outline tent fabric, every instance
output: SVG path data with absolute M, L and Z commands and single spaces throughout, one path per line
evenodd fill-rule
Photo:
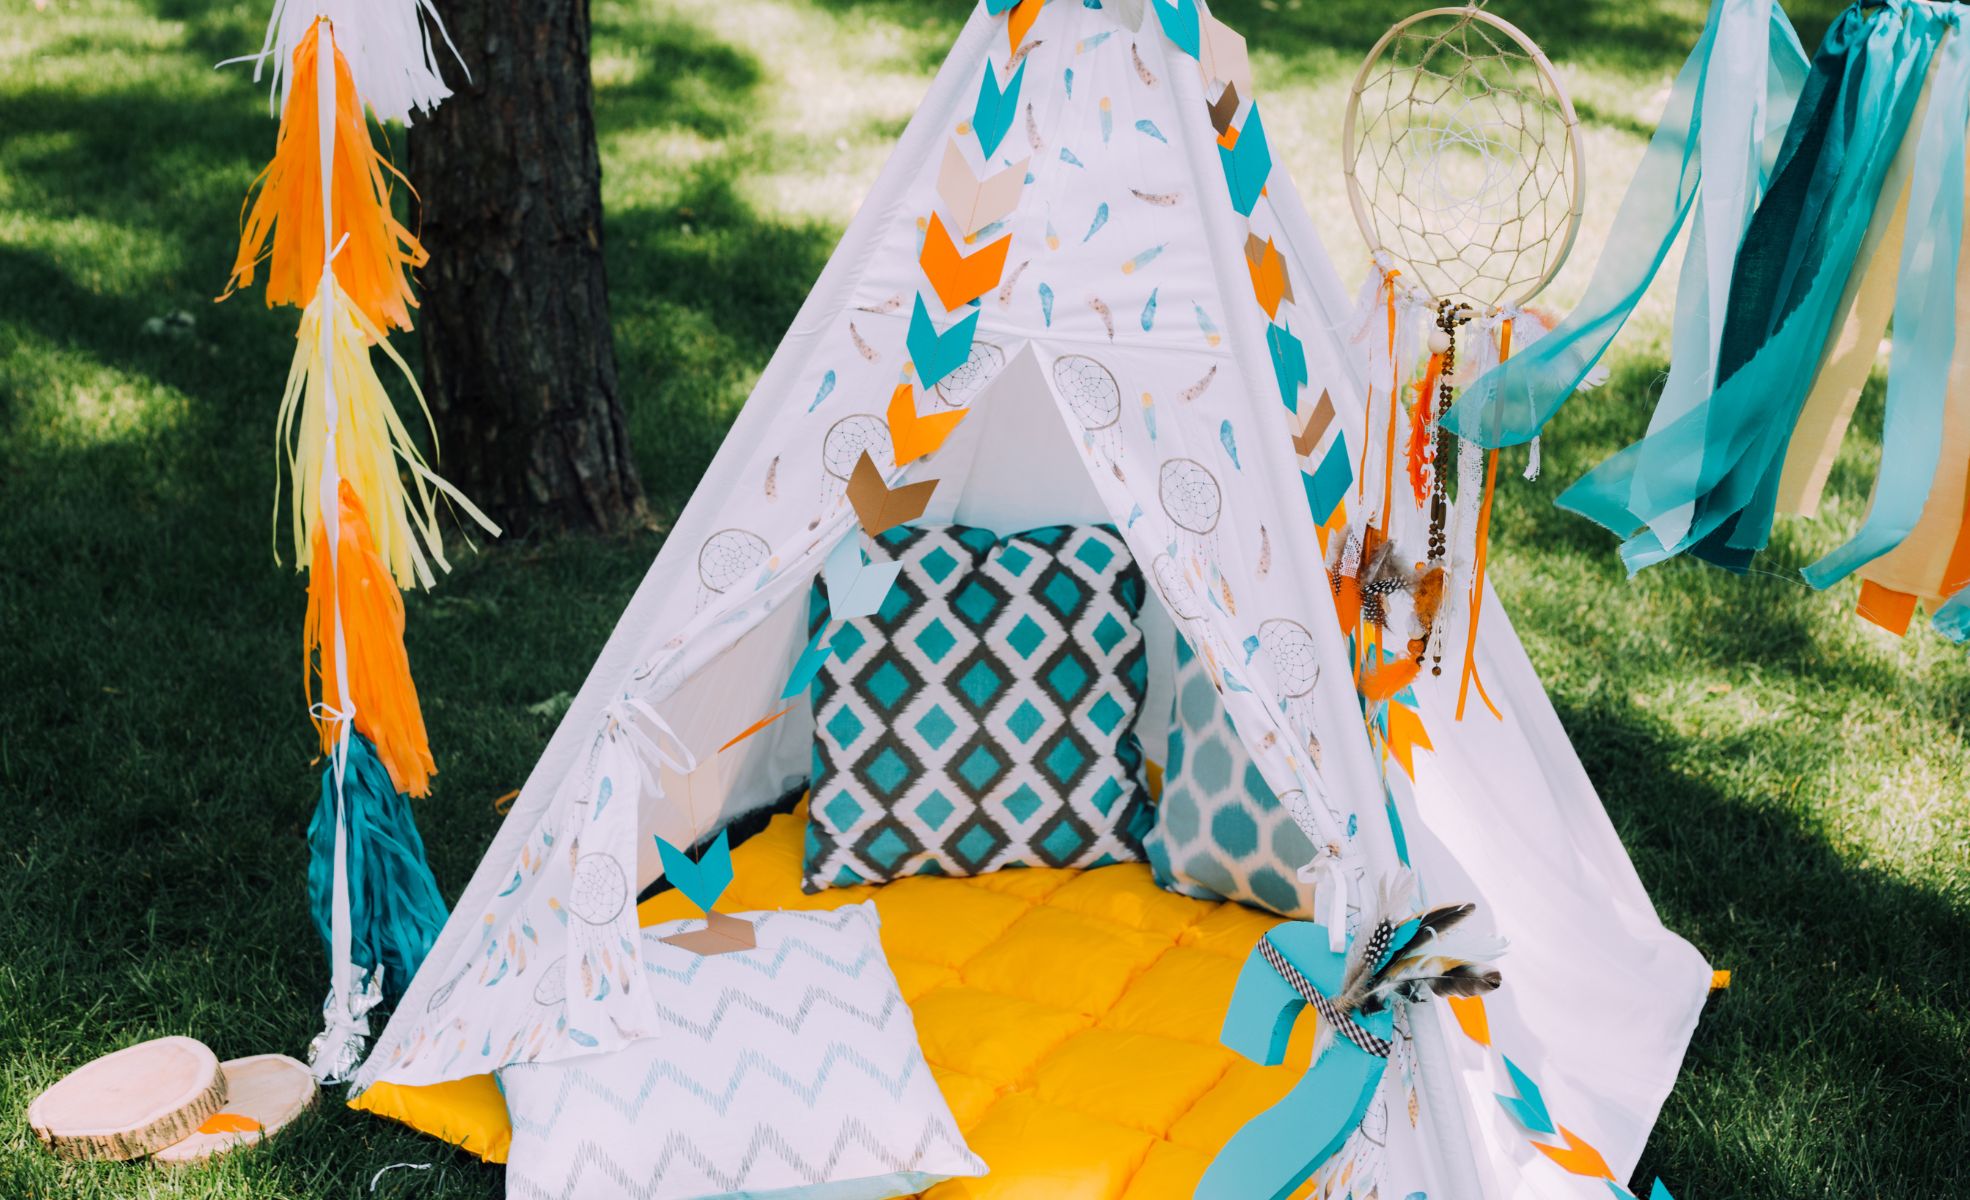
M 829 550 L 857 533 L 846 482 L 864 451 L 893 485 L 937 479 L 923 523 L 965 523 L 1005 533 L 1047 524 L 1113 522 L 1151 581 L 1145 641 L 1168 648 L 1172 623 L 1207 660 L 1258 769 L 1315 843 L 1339 851 L 1350 905 L 1398 866 L 1397 813 L 1427 900 L 1470 900 L 1513 943 L 1504 990 L 1489 999 L 1493 1046 L 1473 1042 L 1434 1004 L 1412 1010 L 1420 1102 L 1414 1123 L 1383 1109 L 1371 1155 L 1387 1166 L 1381 1194 L 1503 1197 L 1589 1194 L 1514 1127 L 1492 1096 L 1507 1088 L 1494 1047 L 1539 1077 L 1550 1107 L 1622 1173 L 1633 1167 L 1686 1045 L 1709 978 L 1700 955 L 1661 926 L 1495 597 L 1487 601 L 1477 657 L 1502 718 L 1452 719 L 1456 683 L 1425 678 L 1415 689 L 1436 757 L 1419 755 L 1413 783 L 1369 746 L 1304 481 L 1365 419 L 1358 353 L 1337 332 L 1351 323 L 1342 288 L 1282 167 L 1249 196 L 1211 123 L 1200 66 L 1152 21 L 1131 32 L 1111 11 L 1058 1 L 1032 15 L 1015 58 L 1006 14 L 976 10 L 545 752 L 355 1084 L 425 1085 L 617 1047 L 660 1029 L 640 978 L 634 896 L 660 873 L 652 835 L 682 846 L 802 783 L 814 728 L 805 698 L 779 699 L 806 636 L 803 601 Z M 943 178 L 952 152 L 975 178 L 1023 165 L 1025 182 L 1004 224 L 967 241 Z M 924 265 L 943 235 L 974 259 L 1008 237 L 1004 269 L 978 302 L 947 309 Z M 966 407 L 967 416 L 935 453 L 897 467 L 884 415 L 900 384 L 921 412 Z M 1306 460 L 1293 450 L 1294 411 L 1325 391 L 1340 417 Z M 1274 359 L 1281 329 L 1291 330 L 1307 360 L 1298 398 Z M 1255 296 L 1254 237 L 1289 285 Z M 1003 120 L 991 96 L 1020 80 L 1012 118 L 987 159 L 980 151 Z M 1152 660 L 1149 712 L 1167 704 L 1170 663 Z M 1238 139 L 1264 137 L 1257 104 L 1232 116 Z M 721 754 L 730 737 L 784 706 L 782 718 Z

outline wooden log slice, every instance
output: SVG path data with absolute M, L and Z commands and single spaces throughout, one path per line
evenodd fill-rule
M 309 1107 L 316 1095 L 315 1079 L 306 1065 L 285 1055 L 269 1054 L 225 1061 L 221 1066 L 228 1083 L 228 1097 L 223 1107 L 204 1121 L 192 1135 L 153 1154 L 152 1162 L 174 1164 L 197 1162 L 265 1139 L 284 1127 Z
M 126 1160 L 145 1156 L 187 1137 L 226 1103 L 227 1079 L 214 1053 L 200 1041 L 186 1037 L 166 1037 L 133 1045 L 85 1064 L 44 1091 L 28 1106 L 27 1120 L 38 1138 L 56 1155 L 64 1158 Z

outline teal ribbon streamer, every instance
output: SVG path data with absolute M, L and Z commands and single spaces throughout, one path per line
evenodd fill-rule
M 1955 594 L 1932 618 L 1932 626 L 1955 643 L 1970 643 L 1970 589 L 1965 589 Z
M 1562 494 L 1558 503 L 1629 537 L 1621 553 L 1631 572 L 1692 548 L 1711 561 L 1741 570 L 1768 536 L 1786 444 L 1820 361 L 1820 355 L 1889 164 L 1901 143 L 1936 46 L 1948 24 L 1947 7 L 1914 0 L 1889 0 L 1847 9 L 1827 36 L 1799 104 L 1771 191 L 1755 216 L 1735 272 L 1716 392 L 1681 416 L 1613 456 Z M 1761 340 L 1754 335 L 1772 321 L 1777 325 Z
M 1970 122 L 1970 41 L 1961 36 L 1959 13 L 1953 8 L 1943 15 L 1949 28 L 1959 32 L 1944 39 L 1929 85 L 1929 103 L 1915 152 L 1894 314 L 1895 345 L 1890 364 L 1881 457 L 1872 503 L 1860 531 L 1844 545 L 1802 570 L 1812 587 L 1824 588 L 1901 543 L 1918 523 L 1932 487 L 1939 458 L 1950 367 L 1956 344 L 1956 289 L 1964 214 L 1966 122 Z
M 1744 79 L 1764 77 L 1764 110 L 1771 127 L 1783 127 L 1789 118 L 1807 58 L 1783 12 L 1770 0 L 1713 0 L 1701 38 L 1679 72 L 1660 121 L 1614 220 L 1622 235 L 1603 253 L 1580 303 L 1555 329 L 1472 384 L 1444 416 L 1443 424 L 1461 437 L 1491 448 L 1531 441 L 1603 355 L 1655 277 L 1697 200 L 1706 171 L 1716 172 L 1730 187 L 1722 203 L 1744 204 L 1738 193 L 1747 159 L 1764 156 L 1748 130 L 1703 131 L 1702 113 L 1727 110 L 1744 119 L 1756 106 L 1719 106 L 1707 91 L 1712 80 L 1721 88 L 1742 87 Z M 1678 298 L 1678 327 L 1689 324 L 1689 307 L 1718 286 L 1717 272 L 1686 272 Z M 1709 248 L 1701 254 L 1733 253 L 1735 245 Z M 1713 238 L 1721 222 L 1703 220 Z
M 407 799 L 398 792 L 367 738 L 355 734 L 349 742 L 343 788 L 348 825 L 347 848 L 353 963 L 367 972 L 381 967 L 383 992 L 393 1002 L 401 996 L 447 921 L 447 909 L 430 869 Z M 326 949 L 330 942 L 336 818 L 333 760 L 322 774 L 322 796 L 306 833 L 309 846 L 308 891 L 312 917 Z

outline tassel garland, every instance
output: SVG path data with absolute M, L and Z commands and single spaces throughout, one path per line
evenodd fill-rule
M 320 291 L 305 310 L 277 421 L 286 473 L 292 482 L 291 525 L 297 568 L 315 540 L 323 454 L 327 436 L 328 384 L 332 381 L 338 416 L 335 438 L 338 473 L 371 508 L 376 550 L 400 588 L 434 585 L 431 563 L 448 572 L 437 514 L 439 500 L 448 500 L 495 537 L 500 529 L 457 490 L 430 470 L 397 413 L 369 356 L 372 341 L 401 372 L 429 422 L 428 408 L 407 364 L 340 290 L 338 269 L 324 274 Z M 325 307 L 333 313 L 327 362 L 323 361 L 321 326 Z
M 282 113 L 274 157 L 256 182 L 258 190 L 247 206 L 239 247 L 225 295 L 253 283 L 262 260 L 267 264 L 266 303 L 306 305 L 318 289 L 330 248 L 323 245 L 322 170 L 316 74 L 324 29 L 336 71 L 332 195 L 335 240 L 341 245 L 332 268 L 341 288 L 373 328 L 412 328 L 408 309 L 416 306 L 408 275 L 428 258 L 417 238 L 392 215 L 390 177 L 404 178 L 377 153 L 348 65 L 327 22 L 315 21 L 294 49 L 290 93 Z
M 353 707 L 356 731 L 372 741 L 395 790 L 417 797 L 427 796 L 435 769 L 403 639 L 405 623 L 403 602 L 373 544 L 366 512 L 354 489 L 345 479 L 340 486 L 339 545 L 332 565 L 325 527 L 316 532 L 304 634 L 309 673 L 320 691 L 320 712 Z M 334 637 L 339 616 L 351 697 L 340 696 L 333 667 Z M 334 751 L 336 724 L 322 715 L 315 717 L 324 754 Z
M 336 31 L 338 47 L 348 60 L 354 85 L 379 120 L 410 121 L 413 110 L 429 111 L 452 93 L 439 74 L 437 48 L 430 34 L 433 26 L 462 69 L 463 63 L 430 0 L 276 0 L 262 50 L 254 57 L 256 83 L 268 61 L 273 64 L 273 89 L 285 109 L 296 81 L 288 66 L 302 42 L 310 37 L 318 16 L 329 21 Z
M 351 737 L 340 791 L 346 819 L 352 962 L 364 972 L 381 972 L 382 991 L 393 1001 L 401 996 L 447 920 L 447 909 L 432 874 L 407 800 L 396 790 L 365 737 Z M 309 848 L 308 893 L 311 915 L 325 946 L 330 944 L 336 822 L 335 764 L 331 761 L 323 771 L 321 797 L 307 831 Z

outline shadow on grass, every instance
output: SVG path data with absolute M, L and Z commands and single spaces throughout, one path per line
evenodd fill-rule
M 1597 691 L 1558 700 L 1558 711 L 1664 921 L 1734 976 L 1732 988 L 1710 1004 L 1637 1177 L 1669 1179 L 1678 1195 L 1790 1198 L 1896 1194 L 1896 1181 L 1963 1184 L 1962 997 L 1970 987 L 1970 964 L 1952 949 L 1963 913 L 1949 898 L 1853 863 L 1787 806 L 1791 798 L 1729 794 L 1702 779 L 1703 761 L 1761 757 L 1787 762 L 1789 771 L 1810 776 L 1837 754 L 1806 729 L 1773 725 L 1721 736 L 1698 747 L 1620 697 Z

